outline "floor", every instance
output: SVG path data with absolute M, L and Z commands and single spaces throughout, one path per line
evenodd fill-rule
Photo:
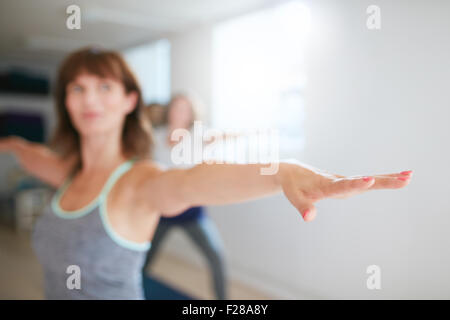
M 10 227 L 4 225 L 0 225 L 0 299 L 43 299 L 42 286 L 41 268 L 34 255 L 30 245 L 30 236 L 28 232 L 24 231 L 18 232 Z M 207 270 L 204 270 L 190 264 L 174 256 L 169 255 L 161 251 L 150 270 L 151 274 L 159 279 L 191 296 L 201 299 L 214 299 L 212 288 L 210 284 Z M 266 295 L 235 280 L 231 280 L 229 284 L 229 299 L 234 300 L 240 299 L 257 300 L 274 299 Z

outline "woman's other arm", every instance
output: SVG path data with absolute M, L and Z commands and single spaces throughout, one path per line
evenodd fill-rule
M 9 152 L 15 155 L 23 168 L 31 175 L 56 188 L 61 185 L 75 164 L 77 159 L 76 156 L 70 156 L 64 159 L 44 145 L 38 143 L 30 142 L 20 137 L 14 136 L 4 138 L 0 138 L 0 152 Z

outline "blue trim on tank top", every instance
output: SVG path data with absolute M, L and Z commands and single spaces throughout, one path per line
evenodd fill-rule
M 151 242 L 149 241 L 142 243 L 135 242 L 124 238 L 117 233 L 112 227 L 109 222 L 107 213 L 106 204 L 106 198 L 100 202 L 99 210 L 102 222 L 105 229 L 110 238 L 119 245 L 131 250 L 142 251 L 148 251 L 151 247 Z
M 72 183 L 73 175 L 72 175 L 66 179 L 61 188 L 57 190 L 52 198 L 52 208 L 55 213 L 62 218 L 67 219 L 79 218 L 90 212 L 95 208 L 99 201 L 101 196 L 115 176 L 123 170 L 122 168 L 126 167 L 135 159 L 131 159 L 126 161 L 120 165 L 112 172 L 103 186 L 100 193 L 89 203 L 85 206 L 79 209 L 75 210 L 66 210 L 62 209 L 60 205 L 60 201 L 63 196 L 65 192 Z
M 65 219 L 72 219 L 79 218 L 93 211 L 98 205 L 101 220 L 106 232 L 111 239 L 119 245 L 132 250 L 143 251 L 149 250 L 151 246 L 151 242 L 139 243 L 128 240 L 122 237 L 114 231 L 109 222 L 107 217 L 106 204 L 107 195 L 109 191 L 122 174 L 132 167 L 132 166 L 137 157 L 135 157 L 118 166 L 113 172 L 107 180 L 98 196 L 87 205 L 80 209 L 68 211 L 61 208 L 59 204 L 62 196 L 71 183 L 73 176 L 69 177 L 64 183 L 62 187 L 57 190 L 52 199 L 51 205 L 54 213 L 59 217 Z

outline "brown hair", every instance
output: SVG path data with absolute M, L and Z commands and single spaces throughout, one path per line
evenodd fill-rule
M 57 76 L 55 90 L 55 104 L 57 115 L 57 127 L 50 142 L 50 146 L 52 147 L 64 157 L 76 155 L 78 158 L 78 169 L 81 165 L 80 152 L 80 137 L 78 132 L 73 125 L 65 104 L 66 96 L 66 86 L 80 74 L 84 72 L 96 75 L 100 77 L 106 77 L 115 79 L 121 82 L 124 86 L 126 93 L 134 91 L 138 94 L 138 99 L 134 110 L 127 115 L 125 121 L 122 134 L 122 145 L 125 153 L 131 156 L 142 158 L 149 157 L 153 143 L 151 128 L 151 124 L 148 118 L 142 115 L 143 103 L 141 90 L 137 80 L 133 73 L 120 54 L 114 51 L 109 51 L 89 47 L 78 50 L 72 53 L 62 62 Z
M 144 107 L 143 111 L 144 115 L 148 117 L 151 123 L 153 128 L 155 128 L 167 124 L 165 123 L 166 117 L 166 111 L 167 107 L 165 105 L 158 103 L 152 103 Z
M 189 103 L 189 104 L 191 108 L 191 114 L 192 116 L 191 121 L 189 127 L 191 127 L 194 125 L 194 121 L 199 120 L 200 118 L 199 114 L 200 110 L 203 106 L 202 102 L 200 100 L 195 94 L 191 93 L 188 93 L 180 92 L 173 95 L 167 106 L 164 119 L 164 123 L 168 125 L 168 119 L 169 113 L 175 101 L 179 99 L 182 99 Z

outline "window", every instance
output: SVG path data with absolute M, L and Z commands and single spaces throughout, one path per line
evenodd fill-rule
M 301 151 L 303 144 L 304 98 L 304 90 L 307 80 L 304 62 L 304 53 L 310 17 L 308 8 L 294 0 L 276 7 L 245 15 L 216 25 L 213 31 L 213 71 L 212 126 L 226 130 L 266 129 L 270 128 L 277 129 L 279 134 L 280 152 Z
M 125 51 L 124 56 L 136 75 L 141 86 L 144 101 L 146 104 L 155 102 L 160 103 L 167 103 L 170 98 L 170 41 L 163 39 L 152 43 L 135 47 Z

